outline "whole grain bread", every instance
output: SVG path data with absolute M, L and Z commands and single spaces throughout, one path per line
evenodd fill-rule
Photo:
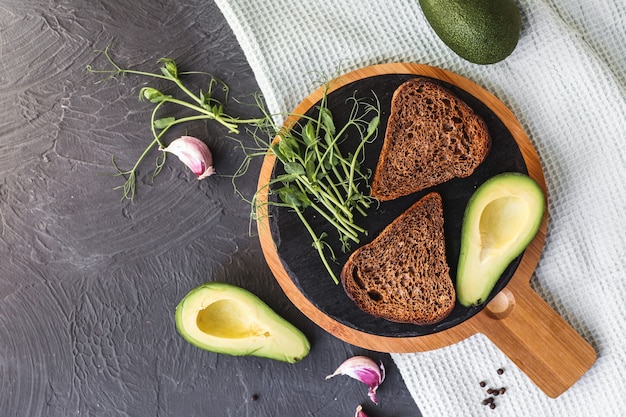
M 443 87 L 425 78 L 413 78 L 401 84 L 394 93 L 383 145 L 371 186 L 371 195 L 382 201 L 390 200 L 443 183 L 455 177 L 468 177 L 482 163 L 490 150 L 491 140 L 486 123 L 463 101 Z
M 449 267 L 446 260 L 443 211 L 441 196 L 435 192 L 431 192 L 415 203 L 392 222 L 370 243 L 355 250 L 342 268 L 341 279 L 344 290 L 360 309 L 376 317 L 381 317 L 390 321 L 423 325 L 436 323 L 448 316 L 454 307 L 456 297 L 454 285 L 449 274 Z

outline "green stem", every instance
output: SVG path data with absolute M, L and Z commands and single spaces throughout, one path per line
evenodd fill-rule
M 326 177 L 322 179 L 322 180 L 326 179 L 327 185 L 330 189 L 334 194 L 335 195 L 337 199 L 341 201 L 341 205 L 344 206 L 346 205 L 346 201 L 344 200 L 343 196 L 333 181 L 327 176 Z M 323 186 L 324 186 L 322 182 L 318 181 L 322 187 Z M 344 187 L 345 189 L 345 184 L 343 184 L 343 181 L 340 181 Z M 336 176 L 336 174 L 335 169 L 333 167 L 333 170 Z M 337 176 L 337 179 L 340 179 L 342 177 Z
M 160 137 L 155 137 L 153 141 L 148 145 L 138 159 L 133 167 L 128 173 L 135 172 L 136 172 L 139 166 L 142 161 L 152 149 L 155 145 L 160 145 L 160 140 L 159 142 Z
M 160 139 L 169 128 L 177 124 L 195 120 L 206 119 L 206 116 L 192 116 L 184 118 L 178 119 L 174 122 L 171 123 L 166 126 L 157 134 L 153 127 L 154 140 L 145 148 L 143 152 L 139 157 L 134 165 L 127 173 L 135 172 L 138 168 L 140 164 L 145 158 L 155 145 L 164 146 Z M 154 123 L 154 117 L 152 121 Z M 158 106 L 154 108 L 156 109 Z
M 204 104 L 200 98 L 194 94 L 177 78 L 170 79 L 186 94 L 201 106 Z
M 125 74 L 132 74 L 150 77 L 162 79 L 167 80 L 172 80 L 171 78 L 160 74 L 141 71 L 126 69 L 122 69 L 116 65 L 116 67 L 119 71 L 120 73 Z
M 342 234 L 346 236 L 352 240 L 356 243 L 359 243 L 358 234 L 353 230 L 349 229 L 355 225 L 338 216 L 333 218 L 320 207 L 314 203 L 311 203 L 311 207 L 319 213 L 323 217 Z
M 163 99 L 162 103 L 163 102 L 168 102 L 180 105 L 196 111 L 203 114 L 207 116 L 211 119 L 216 119 L 216 115 L 212 112 L 200 106 L 198 106 L 183 100 L 170 97 Z
M 160 138 L 163 133 L 157 134 L 155 126 L 156 116 L 157 113 L 159 109 L 164 103 L 163 101 L 160 101 L 154 108 L 151 115 L 151 130 L 153 134 L 153 136 L 157 141 L 160 146 L 162 146 L 162 144 L 160 140 Z
M 373 131 L 372 133 L 368 134 L 364 137 L 355 151 L 350 165 L 350 170 L 348 180 L 348 184 L 349 188 L 347 196 L 348 201 L 350 199 L 354 191 L 354 177 L 356 169 L 356 163 L 358 156 L 364 147 L 368 139 L 373 135 Z
M 337 179 L 343 178 L 340 174 L 335 165 L 332 170 Z M 341 184 L 346 192 L 348 191 L 348 186 L 345 181 L 341 181 Z M 343 162 L 342 165 L 343 167 Z M 347 176 L 347 173 L 346 174 Z
M 329 265 L 325 255 L 323 251 L 322 241 L 317 236 L 298 208 L 297 207 L 293 207 L 297 214 L 312 238 L 314 242 L 314 245 L 326 269 L 336 285 L 339 281 Z
M 363 216 L 367 216 L 367 212 L 364 209 L 364 208 L 358 205 L 354 205 L 355 209 Z M 359 202 L 361 202 L 364 206 L 365 208 L 369 207 L 369 203 L 368 205 L 363 199 L 360 199 Z
M 350 219 L 352 219 L 353 215 L 349 210 L 330 193 L 325 189 L 321 192 L 315 189 L 310 183 L 307 178 L 305 178 L 298 181 L 300 183 L 307 189 L 309 193 L 317 197 L 320 202 L 331 212 L 338 214 L 334 209 L 339 208 Z M 324 186 L 320 183 L 320 187 Z
M 239 119 L 228 116 L 224 116 L 220 114 L 216 114 L 211 111 L 183 100 L 169 97 L 163 100 L 163 102 L 168 102 L 189 108 L 200 113 L 204 114 L 206 119 L 214 120 L 226 127 L 232 133 L 239 134 L 238 124 L 252 124 L 265 122 L 264 118 L 243 119 Z

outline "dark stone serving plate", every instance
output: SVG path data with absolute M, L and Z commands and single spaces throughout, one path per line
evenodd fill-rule
M 331 279 L 312 245 L 311 238 L 297 216 L 288 209 L 271 206 L 269 210 L 272 238 L 283 267 L 300 292 L 319 310 L 333 319 L 355 330 L 380 336 L 397 337 L 409 337 L 427 335 L 448 329 L 470 318 L 479 312 L 482 306 L 467 308 L 457 303 L 452 313 L 438 324 L 420 326 L 393 322 L 373 317 L 359 309 L 348 297 L 340 284 L 336 285 Z M 460 248 L 460 238 L 462 221 L 467 202 L 477 187 L 489 178 L 503 172 L 517 172 L 528 173 L 526 163 L 515 139 L 505 125 L 487 105 L 459 87 L 438 79 L 430 79 L 445 87 L 467 103 L 485 120 L 492 138 L 492 147 L 486 159 L 471 176 L 461 179 L 454 179 L 445 183 L 399 199 L 372 205 L 365 217 L 355 215 L 355 222 L 368 231 L 367 236 L 363 236 L 359 245 L 369 243 L 395 218 L 416 201 L 430 191 L 439 191 L 443 200 L 447 259 L 452 278 L 455 282 Z M 328 106 L 338 127 L 347 120 L 351 106 L 345 101 L 355 94 L 359 97 L 377 96 L 381 106 L 381 120 L 377 139 L 366 146 L 366 160 L 363 168 L 374 171 L 382 146 L 393 93 L 402 82 L 418 76 L 413 74 L 383 74 L 357 80 L 334 91 L 328 96 Z M 325 220 L 310 210 L 305 210 L 305 216 L 319 236 L 325 230 L 328 234 L 327 243 L 331 245 L 337 260 L 331 266 L 337 277 L 350 253 L 343 253 L 335 232 L 325 224 Z M 522 258 L 521 254 L 506 270 L 498 282 L 488 301 L 508 283 Z M 348 139 L 342 144 L 342 150 L 353 149 L 358 138 L 354 135 L 348 135 Z M 313 105 L 307 114 L 313 114 L 317 111 Z M 273 175 L 281 175 L 277 164 Z

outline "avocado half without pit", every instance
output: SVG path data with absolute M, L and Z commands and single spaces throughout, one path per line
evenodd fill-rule
M 176 325 L 179 332 L 188 342 L 204 350 L 238 356 L 248 355 L 268 358 L 291 363 L 295 363 L 308 355 L 310 343 L 303 333 L 276 313 L 258 297 L 245 289 L 226 283 L 211 282 L 197 287 L 186 295 L 177 306 L 175 316 Z
M 529 176 L 518 173 L 503 173 L 490 178 L 477 189 L 470 199 L 466 208 L 461 233 L 461 245 L 457 276 L 457 298 L 462 305 L 469 307 L 484 304 L 498 280 L 507 267 L 530 243 L 539 229 L 545 209 L 545 199 L 541 187 Z

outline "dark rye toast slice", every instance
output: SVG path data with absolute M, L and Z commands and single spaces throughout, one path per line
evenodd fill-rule
M 394 322 L 411 323 L 421 325 L 432 324 L 442 320 L 450 314 L 454 307 L 456 297 L 454 285 L 450 276 L 445 252 L 444 221 L 441 195 L 435 192 L 431 192 L 415 203 L 392 222 L 370 243 L 359 248 L 352 253 L 341 272 L 341 279 L 344 290 L 360 309 L 373 316 L 383 318 Z
M 468 177 L 482 163 L 490 150 L 491 140 L 486 123 L 463 101 L 443 87 L 425 78 L 413 78 L 401 84 L 394 93 L 391 104 L 391 109 L 382 149 L 371 185 L 371 195 L 382 201 L 390 200 L 443 183 L 455 177 Z

